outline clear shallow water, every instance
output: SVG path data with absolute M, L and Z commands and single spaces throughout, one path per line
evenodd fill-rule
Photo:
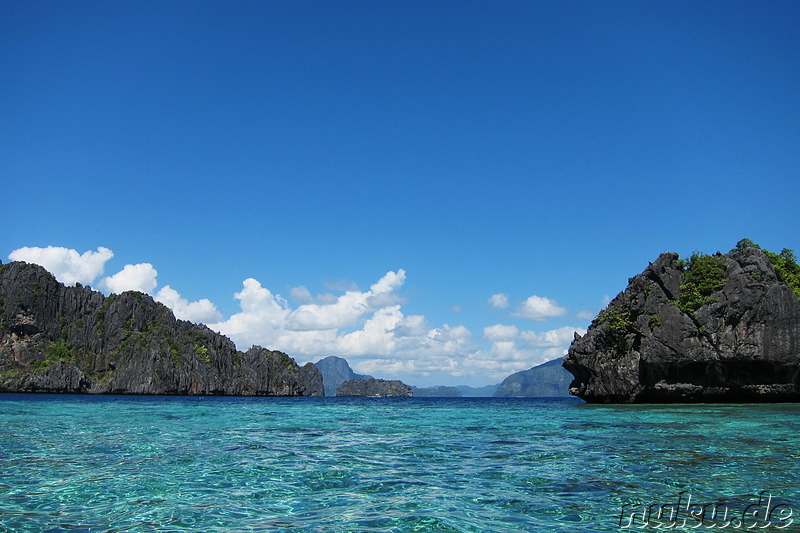
M 0 531 L 268 531 L 309 532 L 382 531 L 415 532 L 618 531 L 622 506 L 672 502 L 684 490 L 697 501 L 743 501 L 752 504 L 762 490 L 794 510 L 794 524 L 782 530 L 771 527 L 761 531 L 793 531 L 800 522 L 800 405 L 593 406 L 567 400 L 485 399 L 215 398 L 0 395 Z

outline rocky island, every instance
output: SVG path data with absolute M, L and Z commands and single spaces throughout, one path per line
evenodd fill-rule
M 572 394 L 592 403 L 726 402 L 769 402 L 800 401 L 800 268 L 791 249 L 776 254 L 762 249 L 745 238 L 728 254 L 707 255 L 696 253 L 686 262 L 674 253 L 663 253 L 640 274 L 629 280 L 629 284 L 592 323 L 585 335 L 574 339 L 562 365 L 575 377 L 569 388 Z
M 312 363 L 301 367 L 287 354 L 255 346 L 246 352 L 237 351 L 232 341 L 202 325 L 176 319 L 170 310 L 144 293 L 130 292 L 107 296 L 84 286 L 65 287 L 42 267 L 21 262 L 0 264 L 0 392 L 38 392 L 114 394 L 323 396 L 322 375 Z
M 345 359 L 337 356 L 328 356 L 314 363 L 322 374 L 324 386 L 325 396 L 336 396 L 336 391 L 340 385 L 346 381 L 353 379 L 367 380 L 373 378 L 373 376 L 367 375 L 361 375 L 354 372 Z
M 339 386 L 336 391 L 336 396 L 355 396 L 378 397 L 409 397 L 413 396 L 413 389 L 401 381 L 397 380 L 385 380 L 372 378 L 367 380 L 359 379 L 354 379 L 346 381 Z

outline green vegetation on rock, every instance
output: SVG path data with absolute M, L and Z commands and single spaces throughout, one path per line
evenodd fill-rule
M 598 324 L 605 326 L 605 331 L 603 336 L 607 345 L 613 348 L 615 353 L 618 355 L 624 354 L 628 349 L 626 337 L 634 322 L 630 310 L 625 306 L 612 304 L 606 309 L 599 313 L 596 320 Z
M 692 313 L 708 302 L 710 296 L 724 287 L 726 278 L 725 269 L 725 258 L 720 255 L 711 256 L 695 252 L 688 261 L 681 286 L 677 304 L 680 309 L 688 313 Z
M 74 347 L 65 341 L 51 343 L 45 350 L 48 360 L 74 360 Z

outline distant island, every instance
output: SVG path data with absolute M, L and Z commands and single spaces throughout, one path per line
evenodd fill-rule
M 314 363 L 321 373 L 323 377 L 324 389 L 325 396 L 336 396 L 336 391 L 341 384 L 347 381 L 355 379 L 366 380 L 374 378 L 368 375 L 361 375 L 354 372 L 345 359 L 337 356 L 328 356 Z
M 254 347 L 246 352 L 237 351 L 231 340 L 203 326 L 176 319 L 170 310 L 144 293 L 126 292 L 106 297 L 88 287 L 63 285 L 41 266 L 20 262 L 0 264 L 0 392 L 33 392 L 111 394 L 315 396 L 324 395 L 322 376 L 317 367 L 310 363 L 301 367 L 285 353 Z
M 385 380 L 372 378 L 367 380 L 361 379 L 354 379 L 346 381 L 339 386 L 336 391 L 336 396 L 343 397 L 350 397 L 354 396 L 361 397 L 409 397 L 413 396 L 413 392 L 412 388 L 401 381 L 397 380 Z
M 687 260 L 680 259 L 677 253 L 663 253 L 640 274 L 630 279 L 628 285 L 592 323 L 585 335 L 573 341 L 562 365 L 575 377 L 569 391 L 590 403 L 686 402 L 800 402 L 800 268 L 792 251 L 785 249 L 779 254 L 765 250 L 744 238 L 730 253 L 709 255 L 695 253 Z
M 571 375 L 561 365 L 563 359 L 559 358 L 511 375 L 500 384 L 481 387 L 455 386 L 410 387 L 414 397 L 448 398 L 471 397 L 568 397 Z M 336 356 L 328 356 L 314 363 L 322 373 L 326 396 L 335 396 L 340 385 L 349 380 L 368 380 L 375 379 L 371 376 L 357 374 L 352 369 L 346 359 Z M 350 392 L 357 389 L 351 388 Z M 353 383 L 350 387 L 355 387 Z

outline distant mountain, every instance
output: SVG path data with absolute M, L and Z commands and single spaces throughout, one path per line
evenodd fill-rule
M 458 386 L 457 388 L 461 393 L 461 397 L 492 397 L 495 392 L 499 386 L 499 384 L 495 384 L 482 387 Z
M 325 396 L 336 396 L 336 390 L 344 382 L 355 379 L 365 380 L 372 379 L 373 376 L 356 374 L 351 368 L 346 360 L 340 357 L 334 356 L 328 356 L 313 364 L 322 372 Z
M 573 378 L 571 374 L 562 367 L 562 358 L 558 358 L 539 365 L 528 370 L 515 373 L 505 379 L 496 390 L 493 397 L 564 397 L 569 396 L 569 386 Z
M 460 390 L 456 387 L 441 386 L 421 388 L 411 386 L 415 397 L 461 397 L 462 395 Z

